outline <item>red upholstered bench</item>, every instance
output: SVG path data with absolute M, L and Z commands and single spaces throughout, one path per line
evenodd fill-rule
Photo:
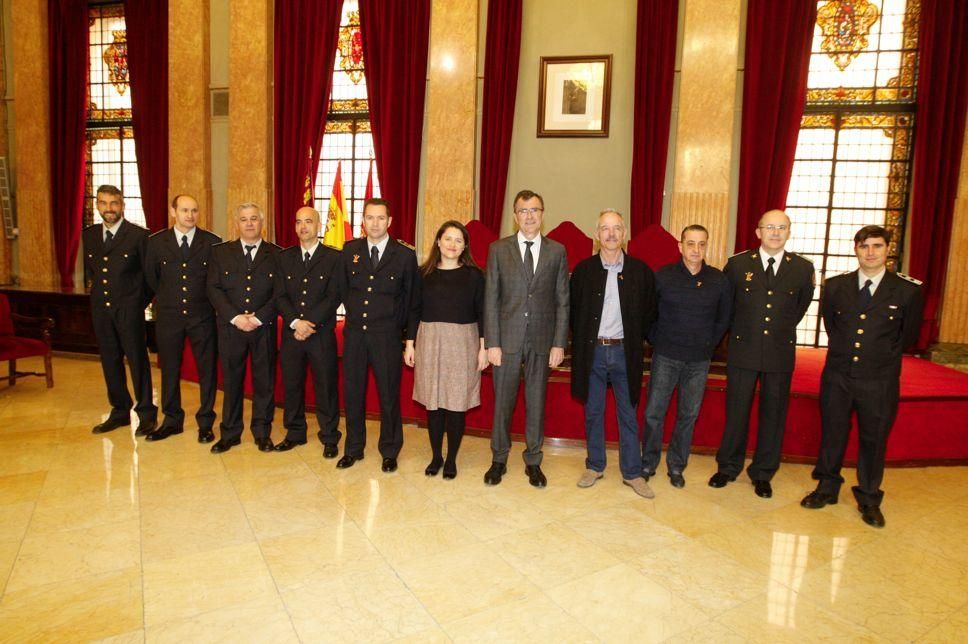
M 48 389 L 54 386 L 51 358 L 51 330 L 54 326 L 54 319 L 43 317 L 29 317 L 12 313 L 6 295 L 0 294 L 0 361 L 9 361 L 9 375 L 0 379 L 6 379 L 12 387 L 18 377 L 30 375 L 45 375 Z M 45 368 L 44 374 L 34 372 L 17 372 L 16 367 L 17 359 L 43 355 Z

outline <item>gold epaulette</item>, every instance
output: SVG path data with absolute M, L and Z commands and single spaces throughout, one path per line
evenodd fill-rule
M 412 245 L 405 241 L 400 239 L 395 240 L 402 245 L 403 245 L 412 250 L 416 251 L 416 249 L 414 245 Z

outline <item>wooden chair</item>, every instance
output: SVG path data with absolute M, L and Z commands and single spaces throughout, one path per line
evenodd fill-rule
M 0 361 L 9 361 L 9 375 L 0 379 L 9 381 L 10 386 L 15 385 L 18 377 L 32 375 L 45 376 L 48 389 L 53 387 L 51 330 L 54 326 L 54 319 L 47 317 L 32 317 L 20 315 L 11 312 L 8 299 L 5 295 L 0 294 Z M 44 373 L 32 372 L 19 372 L 16 368 L 17 359 L 43 355 L 45 368 Z

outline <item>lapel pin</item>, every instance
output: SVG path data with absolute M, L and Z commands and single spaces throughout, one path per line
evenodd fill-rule
M 355 264 L 359 263 L 360 255 L 354 253 L 352 262 Z
M 753 277 L 753 273 L 751 272 L 746 272 L 745 275 L 745 281 L 750 282 L 751 282 Z
M 698 288 L 702 286 L 702 281 L 700 280 L 701 281 L 697 281 L 696 286 Z

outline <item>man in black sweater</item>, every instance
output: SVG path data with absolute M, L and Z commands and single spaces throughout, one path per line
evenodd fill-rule
M 712 354 L 729 325 L 732 309 L 732 287 L 722 272 L 706 264 L 705 258 L 709 234 L 703 226 L 693 224 L 682 231 L 679 247 L 683 259 L 659 270 L 656 275 L 658 307 L 658 319 L 652 327 L 649 339 L 654 348 L 651 365 L 643 440 L 643 476 L 647 479 L 654 475 L 660 459 L 665 418 L 672 395 L 678 386 L 676 422 L 666 456 L 668 474 L 673 487 L 682 488 L 685 484 L 683 472 L 687 464 L 694 427 L 703 401 Z

